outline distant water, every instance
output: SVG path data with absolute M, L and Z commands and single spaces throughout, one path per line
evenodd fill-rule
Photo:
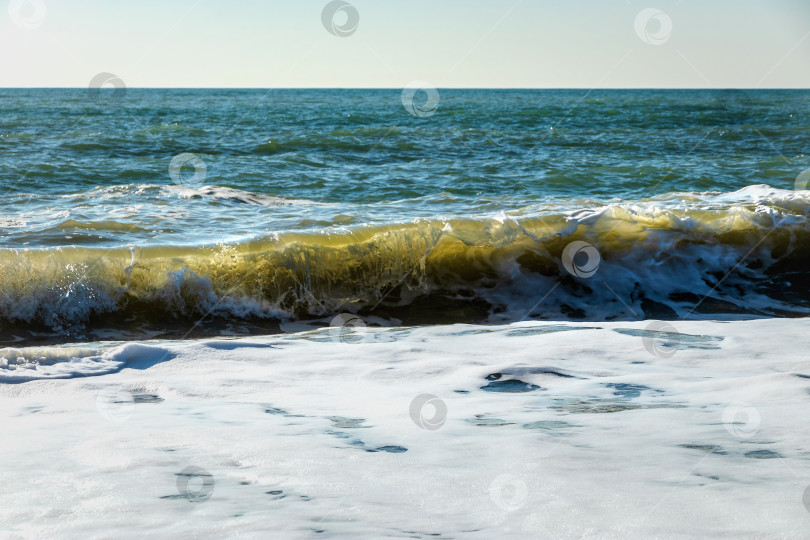
M 796 316 L 809 314 L 810 192 L 795 189 L 797 176 L 810 166 L 810 91 L 538 91 L 440 90 L 439 108 L 420 117 L 409 113 L 395 90 L 136 90 L 92 96 L 85 90 L 4 90 L 0 90 L 0 335 L 74 340 L 183 333 L 195 322 L 199 331 L 249 333 L 272 331 L 278 321 L 324 319 L 347 310 L 384 325 L 534 319 L 597 320 L 650 318 Z

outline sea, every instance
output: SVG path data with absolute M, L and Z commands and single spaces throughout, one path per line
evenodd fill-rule
M 0 89 L 0 398 L 4 503 L 0 509 L 0 534 L 7 538 L 94 537 L 460 538 L 805 537 L 810 527 L 810 427 L 810 362 L 807 351 L 810 309 L 810 90 L 469 90 L 419 87 L 406 89 Z

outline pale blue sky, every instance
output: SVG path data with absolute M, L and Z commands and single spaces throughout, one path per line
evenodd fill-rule
M 16 20 L 9 11 L 9 0 L 0 0 L 0 86 L 60 86 L 85 87 L 98 72 L 113 72 L 131 87 L 402 87 L 414 80 L 424 80 L 437 87 L 810 87 L 810 0 L 349 0 L 361 17 L 357 31 L 349 37 L 334 37 L 322 26 L 321 13 L 327 0 L 136 0 L 40 0 L 47 10 L 40 20 L 33 8 L 24 5 Z M 633 28 L 637 14 L 646 8 L 659 8 L 672 22 L 672 30 L 660 45 L 646 44 Z M 653 36 L 660 36 L 660 22 L 653 21 L 647 27 Z

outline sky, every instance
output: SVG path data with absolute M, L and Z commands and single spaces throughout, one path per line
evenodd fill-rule
M 103 71 L 120 77 L 128 87 L 403 87 L 413 81 L 425 81 L 438 88 L 521 88 L 810 88 L 810 0 L 348 0 L 349 5 L 330 5 L 329 0 L 0 0 L 0 87 L 87 87 L 93 77 Z M 335 17 L 322 16 L 331 7 Z

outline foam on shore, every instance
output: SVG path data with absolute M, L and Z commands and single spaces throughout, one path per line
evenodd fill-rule
M 398 537 L 680 537 L 708 536 L 801 538 L 806 533 L 810 517 L 801 500 L 809 482 L 810 361 L 805 352 L 810 320 L 772 320 L 732 322 L 554 323 L 525 322 L 502 326 L 444 326 L 337 331 L 329 329 L 262 338 L 99 346 L 94 355 L 107 361 L 110 373 L 97 376 L 88 364 L 65 361 L 75 378 L 0 385 L 4 503 L 0 508 L 0 534 L 9 538 L 41 537 L 58 531 L 61 537 L 169 535 L 173 536 Z

